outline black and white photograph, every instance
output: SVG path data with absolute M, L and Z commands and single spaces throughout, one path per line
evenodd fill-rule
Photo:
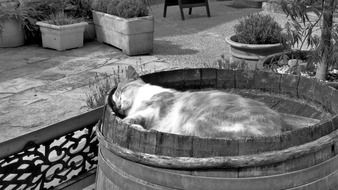
M 0 190 L 338 190 L 338 0 L 0 0 Z

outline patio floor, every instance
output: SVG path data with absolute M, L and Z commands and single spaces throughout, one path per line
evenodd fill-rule
M 128 57 L 119 50 L 111 46 L 95 42 L 87 42 L 82 48 L 59 52 L 41 47 L 37 45 L 28 45 L 16 48 L 0 48 L 0 142 L 13 138 L 88 111 L 85 101 L 88 85 L 96 76 L 104 73 L 113 74 L 117 67 L 123 67 L 127 65 L 134 65 L 139 71 L 150 72 L 157 70 L 176 68 L 191 67 L 214 62 L 223 54 L 229 56 L 229 50 L 224 38 L 231 34 L 237 19 L 250 13 L 261 11 L 260 9 L 246 8 L 234 8 L 231 1 L 218 1 L 210 0 L 211 18 L 206 17 L 205 8 L 193 8 L 193 15 L 188 15 L 186 10 L 186 20 L 182 21 L 180 17 L 178 7 L 169 7 L 166 18 L 162 18 L 163 4 L 153 5 L 151 11 L 155 18 L 155 30 L 154 51 L 152 55 Z

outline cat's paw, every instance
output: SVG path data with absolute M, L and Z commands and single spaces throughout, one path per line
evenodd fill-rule
M 148 131 L 140 125 L 138 124 L 132 124 L 130 125 L 133 129 L 134 128 L 141 131 Z
M 130 118 L 126 117 L 128 118 L 124 118 L 122 121 L 125 123 L 130 124 L 138 124 L 138 121 L 136 119 Z
M 148 132 L 160 132 L 157 130 L 152 128 L 148 130 L 150 131 Z
M 126 118 L 122 120 L 124 122 L 130 125 L 130 126 L 139 130 L 145 131 L 146 130 L 141 124 L 140 126 L 140 121 L 134 118 Z

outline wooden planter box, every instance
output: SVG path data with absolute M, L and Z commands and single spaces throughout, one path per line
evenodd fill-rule
M 43 22 L 37 22 L 36 24 L 41 27 L 40 28 L 42 39 L 42 46 L 46 48 L 50 48 L 55 49 L 59 51 L 61 51 L 74 48 L 83 47 L 84 33 L 85 27 L 87 24 L 87 22 L 83 22 L 72 24 L 60 26 L 50 24 Z
M 134 18 L 127 19 L 104 13 L 95 11 L 93 11 L 93 18 L 97 37 L 97 41 L 106 43 L 116 47 L 122 50 L 125 54 L 130 55 L 134 55 L 147 54 L 152 53 L 153 49 L 154 20 L 153 16 L 149 16 Z

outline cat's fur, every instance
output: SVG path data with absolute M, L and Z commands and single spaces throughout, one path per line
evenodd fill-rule
M 214 90 L 210 91 L 182 92 L 144 83 L 142 80 L 134 76 L 135 80 L 131 80 L 119 84 L 113 96 L 113 100 L 121 114 L 126 115 L 125 122 L 129 123 L 138 124 L 147 129 L 151 129 L 163 132 L 185 135 L 190 135 L 204 137 L 228 137 L 233 138 L 247 136 L 262 136 L 275 135 L 282 132 L 282 120 L 279 114 L 262 103 L 251 99 L 244 98 L 238 95 Z

